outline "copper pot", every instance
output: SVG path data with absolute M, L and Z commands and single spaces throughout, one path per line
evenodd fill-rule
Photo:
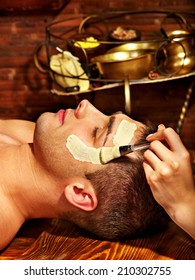
M 93 64 L 96 63 L 98 69 L 101 75 L 105 78 L 110 79 L 114 81 L 119 80 L 123 80 L 124 82 L 125 106 L 125 110 L 127 114 L 131 115 L 131 98 L 130 91 L 129 80 L 133 80 L 142 79 L 147 76 L 154 65 L 154 50 L 135 50 L 133 51 L 125 51 L 113 52 L 107 53 L 103 55 L 95 57 L 91 60 Z
M 116 80 L 124 80 L 125 77 L 128 77 L 129 80 L 134 80 L 141 79 L 148 76 L 149 73 L 154 64 L 154 50 L 135 50 L 133 51 L 127 51 L 111 52 L 92 58 L 92 63 L 96 63 L 98 69 L 100 73 L 104 78 Z
M 195 58 L 194 39 L 192 35 L 188 31 L 184 30 L 175 30 L 167 33 L 168 38 L 170 38 L 170 40 L 162 45 L 161 47 L 164 53 L 165 59 L 163 65 L 164 73 L 161 74 L 177 74 L 179 75 L 188 73 L 194 69 L 195 65 Z

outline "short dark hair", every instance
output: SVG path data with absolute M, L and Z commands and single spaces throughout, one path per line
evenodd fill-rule
M 157 232 L 163 228 L 169 220 L 169 218 L 165 211 L 154 199 L 146 179 L 143 167 L 143 152 L 137 152 L 137 158 L 131 158 L 125 156 L 114 160 L 108 164 L 102 169 L 90 174 L 86 174 L 87 179 L 89 179 L 94 187 L 98 200 L 98 205 L 96 209 L 91 212 L 87 212 L 80 210 L 75 213 L 72 216 L 71 220 L 81 227 L 103 238 L 111 240 L 140 237 Z M 146 136 L 152 132 L 156 131 L 156 127 L 150 124 L 144 127 L 139 136 L 139 142 L 145 140 Z
M 149 186 L 146 180 L 141 158 L 133 159 L 125 157 L 115 160 L 103 170 L 87 175 L 88 178 L 92 183 L 97 193 L 98 201 L 98 207 L 87 217 L 85 222 L 88 222 L 87 229 L 102 237 L 109 239 L 117 239 L 129 237 L 133 238 L 136 237 L 142 237 L 149 234 L 157 232 L 165 226 L 168 220 L 168 216 L 162 207 L 154 199 Z

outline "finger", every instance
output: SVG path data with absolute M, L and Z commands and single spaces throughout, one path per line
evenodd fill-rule
M 143 165 L 144 170 L 146 177 L 147 183 L 148 183 L 153 194 L 153 190 L 155 190 L 155 184 L 156 186 L 155 181 L 156 183 L 157 179 L 156 173 L 149 164 L 145 161 L 144 160 Z
M 152 175 L 152 174 L 154 171 L 150 164 L 148 162 L 144 161 L 143 164 L 143 166 L 146 177 L 148 184 L 150 184 L 150 179 Z
M 186 149 L 181 140 L 181 139 L 177 133 L 171 128 L 168 128 L 164 130 L 163 135 L 164 133 L 164 138 L 167 143 L 172 151 L 181 152 L 185 151 Z
M 144 160 L 147 161 L 147 162 L 151 167 L 153 170 L 158 170 L 160 165 L 162 164 L 162 162 L 161 158 L 152 151 L 153 150 L 148 149 L 144 154 Z
M 162 141 L 156 140 L 152 142 L 151 143 L 149 149 L 151 151 L 162 161 L 167 161 L 168 159 L 173 157 L 173 153 L 174 152 L 170 151 L 169 147 L 168 147 L 161 142 Z
M 149 142 L 156 140 L 163 140 L 164 138 L 164 136 L 163 131 L 165 130 L 165 126 L 162 124 L 161 123 L 158 127 L 158 128 L 157 132 L 154 133 L 147 136 L 146 140 L 151 141 Z
M 160 124 L 159 126 L 158 124 L 158 130 L 156 131 L 160 131 L 165 129 L 165 128 L 164 124 Z
M 153 141 L 150 146 L 150 150 L 148 150 L 144 153 L 144 157 L 159 177 L 160 175 L 161 180 L 165 180 L 162 178 L 169 178 L 171 174 L 177 174 L 182 165 L 182 163 L 185 159 L 184 157 L 182 160 L 180 152 L 179 154 L 170 150 L 159 141 Z
M 181 140 L 178 134 L 171 128 L 170 127 L 168 128 L 163 129 L 162 125 L 157 132 L 151 135 L 149 135 L 146 139 L 151 142 L 157 140 L 161 141 L 165 141 L 168 145 L 169 146 L 171 151 L 181 152 L 185 152 L 186 150 L 186 149 Z
M 171 151 L 159 141 L 155 141 L 151 143 L 150 147 L 151 148 L 144 153 L 144 158 L 152 168 L 153 170 L 159 174 L 167 174 L 171 171 L 172 173 L 172 170 L 177 170 L 178 166 L 178 157 Z

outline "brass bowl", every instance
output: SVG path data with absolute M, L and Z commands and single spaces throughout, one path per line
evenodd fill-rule
M 148 74 L 152 68 L 154 64 L 154 57 L 155 51 L 148 49 L 150 50 L 120 51 L 122 52 L 111 52 L 92 58 L 92 63 L 96 63 L 98 69 L 100 73 L 104 78 L 108 79 L 119 80 L 124 80 L 126 77 L 130 80 L 134 80 L 141 79 L 148 76 Z
M 111 48 L 108 52 L 112 52 L 127 51 L 144 50 L 152 50 L 156 51 L 159 48 L 163 41 L 161 40 L 157 41 L 158 40 L 154 41 L 150 41 L 146 42 L 147 41 L 132 42 L 123 44 L 116 47 Z

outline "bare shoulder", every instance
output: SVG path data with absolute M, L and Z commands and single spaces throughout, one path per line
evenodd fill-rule
M 12 206 L 8 205 L 1 199 L 0 214 L 1 212 L 0 229 L 0 237 L 1 235 L 0 242 L 0 250 L 4 249 L 12 240 L 18 231 L 21 226 L 23 222 L 19 216 L 14 210 Z M 6 211 L 3 210 L 6 209 Z
M 0 133 L 0 146 L 7 144 L 16 145 L 20 145 L 21 143 L 20 141 L 12 137 L 5 134 Z
M 3 128 L 8 127 L 12 127 L 16 125 L 20 126 L 21 127 L 31 127 L 35 125 L 35 123 L 31 121 L 26 120 L 14 119 L 0 119 L 0 129 Z
M 0 120 L 0 132 L 1 138 L 2 140 L 7 138 L 8 139 L 18 142 L 23 143 L 32 142 L 33 140 L 34 131 L 35 127 L 35 123 L 30 121 L 14 119 L 13 120 L 9 119 L 11 120 Z

